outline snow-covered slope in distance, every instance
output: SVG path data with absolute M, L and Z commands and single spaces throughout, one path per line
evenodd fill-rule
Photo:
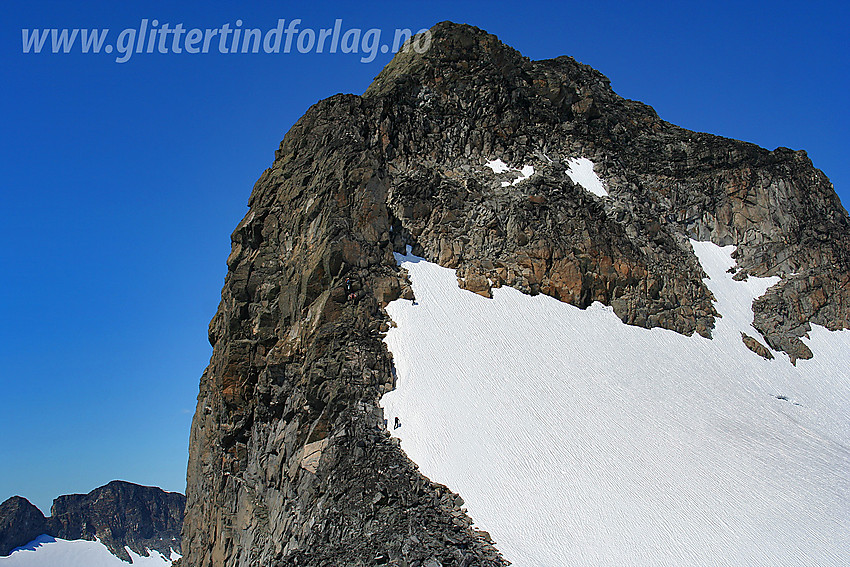
M 584 311 L 544 295 L 528 296 L 508 287 L 493 289 L 493 300 L 459 289 L 454 272 L 410 255 L 396 257 L 409 272 L 417 300 L 396 300 L 386 308 L 397 325 L 385 337 L 397 371 L 397 388 L 381 399 L 389 424 L 398 416 L 402 426 L 393 432 L 425 475 L 462 494 L 472 518 L 493 536 L 497 546 L 516 567 L 554 567 L 564 565 L 772 565 L 850 566 L 850 331 L 831 332 L 815 326 L 806 341 L 815 357 L 792 365 L 783 353 L 767 361 L 745 347 L 740 332 L 760 338 L 752 323 L 751 302 L 778 279 L 753 277 L 737 283 L 729 272 L 733 248 L 692 241 L 720 313 L 711 340 L 660 329 L 645 329 L 623 324 L 610 308 L 597 303 Z
M 41 536 L 29 544 L 15 550 L 8 556 L 0 558 L 0 567 L 127 567 L 131 565 L 112 554 L 107 547 L 99 541 L 57 539 L 49 536 Z M 126 547 L 134 567 L 168 567 L 180 556 L 172 550 L 171 557 L 166 558 L 157 551 L 150 551 L 149 557 L 141 556 Z

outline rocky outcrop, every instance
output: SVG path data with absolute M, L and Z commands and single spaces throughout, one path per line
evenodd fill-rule
M 129 562 L 130 558 L 124 547 L 128 547 L 137 554 L 146 555 L 148 550 L 157 550 L 168 558 L 172 549 L 179 552 L 181 548 L 181 534 L 186 497 L 180 493 L 166 492 L 156 487 L 148 487 L 121 481 L 113 481 L 84 495 L 78 494 L 61 496 L 54 500 L 51 516 L 48 520 L 51 535 L 65 539 L 99 539 L 117 556 Z
M 710 335 L 717 315 L 688 238 L 736 246 L 740 276 L 779 276 L 781 281 L 755 304 L 755 325 L 768 345 L 795 358 L 812 356 L 799 339 L 813 322 L 833 329 L 849 327 L 850 220 L 825 176 L 813 167 L 804 152 L 762 149 L 751 144 L 684 130 L 661 120 L 649 106 L 616 96 L 604 75 L 567 57 L 534 63 L 477 28 L 446 23 L 433 27 L 433 43 L 427 53 L 400 52 L 362 96 L 338 95 L 317 103 L 291 128 L 251 194 L 248 213 L 234 230 L 222 300 L 208 330 L 214 353 L 202 379 L 191 433 L 183 564 L 195 567 L 250 565 L 505 565 L 487 534 L 474 530 L 458 496 L 422 476 L 388 433 L 378 401 L 394 384 L 393 365 L 381 337 L 391 323 L 383 308 L 396 297 L 413 295 L 392 254 L 411 246 L 415 254 L 457 270 L 460 286 L 486 296 L 493 286 L 508 285 L 532 294 L 543 293 L 584 308 L 596 300 L 609 305 L 628 324 Z M 609 195 L 601 197 L 572 181 L 570 159 L 592 159 Z M 531 165 L 535 172 L 526 179 L 485 166 L 496 157 L 516 169 Z
M 743 343 L 752 351 L 762 357 L 769 360 L 773 359 L 774 356 L 770 350 L 756 339 L 744 333 L 741 333 Z
M 155 550 L 170 558 L 171 550 L 180 552 L 185 495 L 167 492 L 155 487 L 147 487 L 121 481 L 114 481 L 85 495 L 79 494 L 60 496 L 54 500 L 51 517 L 45 518 L 40 510 L 21 497 L 12 497 L 0 506 L 0 555 L 7 555 L 12 549 L 27 544 L 41 534 L 68 540 L 100 540 L 113 554 L 126 561 L 132 560 L 125 547 L 140 555 L 147 556 L 149 550 Z
M 0 556 L 9 555 L 15 548 L 25 545 L 47 531 L 46 519 L 41 511 L 27 500 L 19 496 L 14 496 L 0 504 Z

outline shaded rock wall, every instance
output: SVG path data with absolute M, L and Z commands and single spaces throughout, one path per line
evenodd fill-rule
M 46 519 L 41 511 L 24 498 L 16 496 L 8 499 L 0 505 L 0 556 L 9 555 L 15 548 L 25 545 L 47 531 L 47 524 Z

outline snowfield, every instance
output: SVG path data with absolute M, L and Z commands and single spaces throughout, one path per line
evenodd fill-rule
M 127 567 L 131 564 L 124 561 L 113 555 L 104 544 L 99 541 L 73 540 L 63 540 L 44 535 L 27 545 L 13 551 L 11 555 L 0 558 L 0 567 Z M 168 567 L 181 556 L 173 551 L 168 559 L 156 551 L 151 551 L 148 557 L 141 556 L 126 548 L 131 558 L 133 567 Z
M 768 362 L 744 346 L 741 331 L 764 342 L 752 325 L 751 302 L 779 278 L 732 280 L 733 248 L 692 241 L 721 314 L 711 340 L 660 329 L 649 330 L 623 324 L 610 308 L 597 303 L 584 311 L 541 294 L 533 297 L 507 287 L 493 289 L 493 300 L 460 289 L 454 272 L 410 255 L 396 257 L 409 272 L 417 300 L 396 300 L 386 308 L 397 325 L 385 336 L 397 370 L 397 388 L 381 399 L 389 424 L 398 416 L 402 426 L 392 432 L 426 476 L 460 493 L 476 525 L 490 533 L 499 549 L 515 567 L 554 567 L 567 565 L 704 566 L 850 566 L 850 331 L 831 332 L 816 326 L 805 341 L 815 356 L 792 365 L 783 353 Z

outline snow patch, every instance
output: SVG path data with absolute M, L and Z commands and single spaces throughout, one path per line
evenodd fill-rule
M 581 158 L 573 158 L 568 161 L 568 169 L 567 173 L 573 182 L 581 186 L 592 193 L 600 197 L 604 197 L 609 195 L 602 182 L 594 170 L 594 163 L 588 159 L 583 157 Z
M 499 174 L 504 173 L 512 169 L 500 159 L 489 161 L 484 165 L 490 168 L 494 174 Z
M 512 181 L 505 181 L 501 182 L 501 186 L 504 187 L 515 185 L 531 177 L 535 172 L 534 167 L 530 165 L 526 165 L 521 168 L 515 168 L 508 165 L 500 159 L 497 159 L 486 162 L 485 166 L 491 169 L 494 174 L 501 174 L 509 172 L 514 172 L 518 173 L 518 177 Z
M 750 275 L 745 281 L 736 281 L 731 277 L 737 262 L 731 257 L 736 247 L 732 245 L 721 247 L 709 242 L 691 241 L 691 245 L 709 279 L 705 282 L 716 298 L 715 308 L 723 316 L 715 326 L 715 332 L 725 333 L 743 332 L 759 337 L 759 331 L 752 326 L 753 319 L 752 302 L 762 296 L 771 287 L 780 282 L 781 278 L 776 276 L 761 278 Z
M 396 256 L 411 278 L 417 301 L 396 300 L 386 308 L 396 325 L 384 339 L 394 356 L 398 387 L 380 400 L 390 424 L 398 416 L 403 426 L 392 432 L 426 476 L 462 494 L 472 519 L 493 536 L 497 546 L 515 566 L 592 565 L 838 566 L 850 564 L 850 398 L 850 331 L 831 332 L 815 325 L 806 342 L 816 356 L 792 366 L 786 356 L 767 361 L 749 350 L 741 341 L 740 331 L 752 333 L 752 300 L 776 283 L 776 278 L 753 278 L 737 283 L 726 270 L 733 265 L 732 248 L 692 241 L 722 316 L 717 320 L 712 339 L 624 325 L 610 308 L 597 303 L 584 311 L 544 295 L 528 296 L 509 287 L 493 288 L 493 300 L 459 289 L 454 272 L 410 255 Z

